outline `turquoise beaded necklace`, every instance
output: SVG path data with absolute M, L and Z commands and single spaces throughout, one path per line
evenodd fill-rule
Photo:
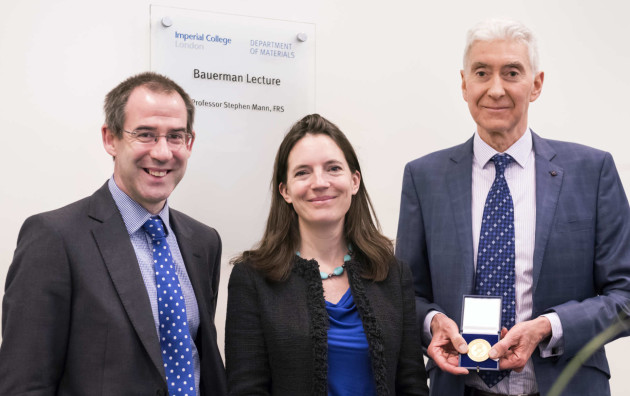
M 331 273 L 327 273 L 320 271 L 320 276 L 322 280 L 326 280 L 337 276 L 341 276 L 342 275 L 344 271 L 345 265 L 351 258 L 352 249 L 351 244 L 348 244 L 348 250 L 347 254 L 343 257 L 344 262 L 342 265 L 335 268 L 333 270 Z M 301 257 L 300 251 L 296 251 L 296 256 Z

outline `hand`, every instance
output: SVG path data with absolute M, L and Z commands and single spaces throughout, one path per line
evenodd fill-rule
M 542 340 L 551 335 L 551 325 L 549 321 L 546 317 L 542 316 L 535 319 L 519 323 L 512 327 L 509 331 L 505 328 L 502 329 L 501 336 L 501 340 L 493 346 L 489 353 L 489 357 L 493 359 L 499 358 L 500 370 L 511 369 L 517 372 L 521 372 L 535 349 Z
M 435 362 L 441 370 L 457 375 L 463 375 L 468 374 L 468 370 L 458 366 L 459 358 L 459 354 L 467 353 L 468 349 L 466 342 L 460 334 L 458 327 L 455 322 L 443 314 L 439 313 L 434 316 L 431 322 L 432 339 L 430 344 L 427 349 L 427 353 Z

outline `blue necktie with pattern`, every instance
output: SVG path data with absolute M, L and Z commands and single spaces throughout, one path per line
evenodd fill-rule
M 152 217 L 143 225 L 143 229 L 148 233 L 152 240 L 152 247 L 155 270 L 159 317 L 159 336 L 167 383 L 170 396 L 196 396 L 192 349 L 190 336 L 188 327 L 185 301 L 172 259 L 170 248 L 166 239 L 166 230 L 160 217 Z
M 505 169 L 514 159 L 507 154 L 497 154 L 490 159 L 494 162 L 496 172 L 495 179 L 487 196 L 483 214 L 478 251 L 476 274 L 475 295 L 502 296 L 502 305 L 501 324 L 509 330 L 515 323 L 516 310 L 515 299 L 515 259 L 514 208 L 512 198 L 504 174 Z M 500 371 L 483 371 L 478 374 L 489 387 L 493 387 L 502 379 L 509 374 L 510 370 Z

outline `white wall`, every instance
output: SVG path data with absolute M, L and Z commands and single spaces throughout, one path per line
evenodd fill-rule
M 630 53 L 628 49 L 630 4 L 620 1 L 543 0 L 455 2 L 392 1 L 388 2 L 272 0 L 268 1 L 162 0 L 161 5 L 317 23 L 316 110 L 340 126 L 354 144 L 362 162 L 364 177 L 387 236 L 395 237 L 403 166 L 407 161 L 427 153 L 462 142 L 472 134 L 474 126 L 460 93 L 459 74 L 465 31 L 476 22 L 490 16 L 506 16 L 522 20 L 540 37 L 542 67 L 546 74 L 542 97 L 530 107 L 530 123 L 535 131 L 549 138 L 576 141 L 612 152 L 626 187 L 630 188 L 629 128 L 627 117 L 630 106 Z M 105 93 L 125 77 L 149 68 L 149 0 L 114 0 L 95 2 L 76 0 L 0 0 L 0 123 L 4 155 L 1 160 L 5 170 L 0 193 L 0 284 L 4 284 L 20 225 L 31 214 L 56 208 L 92 193 L 110 175 L 113 165 L 101 146 L 99 129 L 103 120 L 101 107 Z M 613 395 L 625 395 L 630 391 L 630 379 L 626 374 L 630 340 L 619 340 L 608 346 L 612 372 Z M 224 263 L 220 307 L 216 321 L 222 343 L 224 321 L 225 289 L 230 267 Z M 207 221 L 220 230 L 223 238 L 238 240 L 239 229 L 252 224 L 218 224 Z M 223 205 L 226 211 L 239 209 L 209 197 L 208 205 Z M 204 218 L 202 210 L 179 207 L 194 217 Z M 184 179 L 183 183 L 208 184 L 207 180 Z M 255 241 L 249 240 L 241 242 L 238 250 L 247 248 Z M 272 169 L 260 171 L 260 178 L 269 178 Z M 267 191 L 256 191 L 261 200 L 266 199 Z M 225 262 L 237 251 L 225 251 Z M 195 167 L 194 152 L 189 167 Z M 176 207 L 177 191 L 172 198 Z

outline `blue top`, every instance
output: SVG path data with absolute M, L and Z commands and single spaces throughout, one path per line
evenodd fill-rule
M 328 332 L 328 396 L 367 396 L 376 394 L 374 377 L 372 372 L 370 354 L 361 319 L 349 288 L 337 304 L 326 301 L 326 307 L 329 317 L 330 326 Z

